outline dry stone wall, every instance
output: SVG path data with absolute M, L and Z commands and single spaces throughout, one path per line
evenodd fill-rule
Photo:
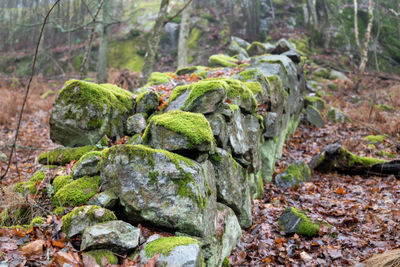
M 276 159 L 281 156 L 283 144 L 299 123 L 305 89 L 302 62 L 293 45 L 285 40 L 279 41 L 276 45 L 256 43 L 251 44 L 234 37 L 228 51 L 233 56 L 215 55 L 210 58 L 210 67 L 197 66 L 185 68 L 173 73 L 153 73 L 147 85 L 133 93 L 108 84 L 99 85 L 88 82 L 75 80 L 67 82 L 55 101 L 50 121 L 51 139 L 66 147 L 41 155 L 40 162 L 53 164 L 78 160 L 70 176 L 57 178 L 58 191 L 55 206 L 62 206 L 59 200 L 77 205 L 92 204 L 74 210 L 63 217 L 63 229 L 71 235 L 83 234 L 85 243 L 82 250 L 105 249 L 112 250 L 118 243 L 118 253 L 128 253 L 141 250 L 142 263 L 160 253 L 160 263 L 170 266 L 197 266 L 205 263 L 209 266 L 221 266 L 225 257 L 229 256 L 241 235 L 241 230 L 252 226 L 252 198 L 257 198 L 264 192 L 263 183 L 271 181 Z M 139 232 L 128 225 L 138 223 L 155 227 L 174 234 L 176 238 L 163 238 L 151 237 L 146 241 Z M 101 192 L 97 194 L 87 203 L 85 188 L 92 188 L 89 179 L 101 184 Z M 129 141 L 118 145 L 110 145 L 109 140 L 117 140 L 124 136 L 129 136 Z M 86 182 L 69 188 L 68 183 L 76 183 L 81 180 Z M 83 155 L 78 152 L 83 149 L 91 151 Z M 132 233 L 130 238 L 123 233 Z M 94 218 L 91 222 L 83 218 Z M 73 192 L 77 188 L 82 191 Z

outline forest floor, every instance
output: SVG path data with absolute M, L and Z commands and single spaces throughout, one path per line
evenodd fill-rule
M 260 200 L 254 200 L 253 225 L 248 231 L 243 231 L 243 236 L 230 257 L 231 265 L 272 266 L 280 265 L 285 266 L 300 265 L 340 266 L 353 265 L 366 259 L 377 253 L 400 247 L 400 181 L 392 177 L 371 177 L 351 176 L 334 173 L 329 174 L 313 173 L 312 180 L 292 189 L 286 190 L 279 189 L 274 183 L 266 184 L 264 194 Z M 280 172 L 292 162 L 298 160 L 309 162 L 311 158 L 327 145 L 340 139 L 345 147 L 357 155 L 378 157 L 384 150 L 386 156 L 398 157 L 400 146 L 400 83 L 370 77 L 363 79 L 361 90 L 358 94 L 340 84 L 338 92 L 329 90 L 327 84 L 324 85 L 325 99 L 329 105 L 339 108 L 352 118 L 352 123 L 333 124 L 328 122 L 325 127 L 319 128 L 310 127 L 303 119 L 299 127 L 284 147 L 283 158 L 276 163 L 276 174 Z M 42 100 L 41 95 L 49 89 L 58 90 L 62 85 L 61 81 L 42 81 L 38 77 L 33 84 L 26 112 L 23 117 L 17 152 L 8 175 L 2 182 L 5 193 L 0 202 L 0 209 L 25 200 L 12 193 L 12 185 L 27 178 L 40 167 L 34 162 L 37 155 L 56 146 L 49 138 L 49 118 L 51 108 L 55 95 Z M 16 81 L 0 81 L 0 106 L 2 111 L 0 115 L 0 172 L 4 172 L 17 121 L 19 109 L 22 102 L 25 83 Z M 23 263 L 27 259 L 46 259 L 45 251 L 36 251 L 21 252 L 18 248 L 27 241 L 46 240 L 46 246 L 54 252 L 71 246 L 63 241 L 54 241 L 54 231 L 35 229 L 28 234 L 17 231 L 0 231 L 0 260 L 7 258 L 14 259 L 15 263 Z M 318 237 L 309 239 L 296 235 L 287 237 L 279 230 L 278 219 L 286 206 L 293 206 L 307 211 L 311 218 L 325 221 L 332 225 L 332 230 L 322 226 Z M 363 137 L 371 134 L 386 134 L 387 138 L 373 149 Z M 396 112 L 387 112 L 378 110 L 373 106 L 378 103 L 392 105 Z M 70 254 L 62 254 L 63 259 L 59 262 L 75 262 L 77 253 L 70 251 Z M 59 227 L 59 218 L 50 217 L 47 223 Z M 36 215 L 42 215 L 39 210 Z

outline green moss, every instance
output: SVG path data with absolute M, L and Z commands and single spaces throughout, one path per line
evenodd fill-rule
M 396 153 L 391 152 L 387 151 L 378 151 L 377 155 L 381 157 L 396 158 Z
M 220 153 L 216 152 L 210 156 L 211 161 L 215 163 L 221 163 L 222 161 L 222 155 L 221 157 Z
M 91 206 L 89 210 L 86 211 L 86 216 L 92 221 L 96 221 L 98 223 L 101 223 L 113 220 L 117 220 L 117 218 L 113 212 L 107 209 L 105 209 L 105 213 L 102 217 L 100 221 L 98 219 L 96 220 L 96 215 L 95 214 L 96 210 L 100 209 L 104 209 L 103 208 L 95 205 Z M 62 217 L 62 230 L 66 233 L 68 233 L 71 227 L 72 219 L 80 213 L 85 211 L 87 208 L 87 206 L 81 206 L 83 207 L 75 208 L 74 210 L 67 214 Z
M 234 104 L 228 104 L 230 110 L 233 112 L 237 110 L 239 110 L 239 106 Z
M 230 265 L 231 267 L 230 262 L 228 257 L 225 257 L 222 263 L 222 266 L 225 267 L 230 267 Z
M 145 38 L 140 36 L 135 38 L 131 38 L 127 40 L 120 40 L 112 41 L 109 46 L 108 55 L 108 63 L 109 67 L 113 67 L 119 69 L 128 69 L 134 71 L 140 72 L 144 64 L 144 56 L 141 52 L 145 46 Z
M 321 78 L 328 79 L 329 77 L 330 71 L 328 69 L 322 68 L 318 68 L 318 69 L 314 71 L 313 76 L 313 77 L 317 78 Z
M 14 187 L 14 191 L 19 193 L 22 194 L 24 194 L 26 190 L 27 191 L 32 194 L 36 194 L 38 192 L 36 186 L 38 183 L 39 185 L 41 181 L 43 181 L 46 176 L 46 175 L 45 171 L 41 170 L 38 170 L 27 182 L 23 182 L 17 183 Z
M 73 207 L 81 205 L 85 203 L 97 193 L 98 188 L 100 185 L 100 176 L 92 177 L 88 177 L 86 176 L 76 180 L 64 186 L 55 194 L 53 198 L 53 202 L 58 206 L 58 205 L 66 207 L 69 206 Z
M 286 175 L 282 176 L 282 180 L 287 181 L 291 181 L 296 180 L 299 182 L 303 181 L 306 177 L 303 176 L 311 177 L 311 172 L 309 168 L 307 168 L 306 164 L 299 164 L 301 165 L 294 164 L 290 164 L 288 168 L 285 171 Z
M 85 252 L 85 254 L 92 256 L 100 266 L 102 266 L 103 258 L 107 258 L 106 259 L 107 264 L 118 264 L 118 257 L 114 255 L 111 251 L 107 250 L 95 250 L 93 251 Z
M 30 228 L 36 225 L 37 226 L 41 226 L 44 222 L 45 224 L 45 219 L 42 217 L 36 217 L 30 221 L 32 222 L 30 223 L 28 228 Z
M 188 47 L 192 50 L 197 50 L 198 48 L 198 41 L 202 33 L 202 32 L 199 28 L 195 27 L 191 30 L 188 42 Z
M 296 48 L 297 51 L 302 55 L 307 55 L 310 53 L 309 42 L 307 36 L 302 37 L 304 38 L 296 39 L 289 39 L 289 41 L 294 44 L 295 44 Z
M 396 109 L 392 106 L 384 104 L 379 104 L 381 105 L 375 105 L 375 109 L 376 108 L 381 111 L 390 112 L 396 111 L 394 110 Z
M 226 90 L 228 89 L 227 84 L 221 81 L 212 81 L 206 80 L 208 81 L 202 81 L 195 83 L 191 84 L 190 89 L 190 93 L 186 101 L 185 100 L 184 108 L 194 101 L 198 98 L 209 92 L 221 90 L 221 89 Z
M 300 219 L 300 223 L 298 224 L 297 233 L 305 236 L 312 237 L 318 235 L 319 229 L 320 227 L 318 223 L 312 223 L 309 217 L 301 211 L 293 207 L 291 207 L 291 212 L 295 215 Z
M 262 85 L 258 82 L 245 82 L 245 86 L 251 90 L 253 94 L 263 94 L 262 87 Z
M 380 143 L 384 141 L 386 137 L 383 135 L 369 135 L 364 138 L 364 140 L 368 141 L 371 144 L 376 144 Z
M 355 155 L 349 151 L 344 148 L 342 148 L 342 152 L 346 158 L 349 167 L 356 166 L 363 166 L 367 167 L 371 166 L 375 164 L 382 164 L 386 162 L 385 160 L 369 157 L 364 157 Z
M 90 146 L 86 146 L 73 148 L 59 148 L 46 152 L 41 153 L 37 159 L 37 160 L 40 164 L 44 164 L 49 165 L 47 164 L 58 165 L 67 165 L 65 164 L 72 162 L 70 161 L 78 160 L 85 154 L 92 151 L 98 151 L 103 149 L 97 146 L 93 145 Z
M 333 91 L 338 91 L 339 87 L 338 84 L 334 83 L 329 83 L 328 86 L 329 89 Z
M 237 64 L 238 60 L 232 57 L 226 55 L 220 54 L 216 55 L 214 55 L 209 58 L 209 62 L 208 62 L 210 67 L 235 67 L 239 66 Z
M 304 98 L 305 100 L 306 107 L 307 105 L 311 105 L 321 110 L 325 108 L 326 104 L 325 100 L 317 96 L 307 96 Z
M 65 208 L 61 207 L 56 207 L 53 211 L 54 214 L 60 216 L 58 215 L 63 215 L 65 212 Z
M 170 103 L 176 99 L 179 96 L 188 90 L 190 90 L 191 86 L 192 85 L 181 85 L 183 86 L 179 86 L 175 87 L 170 96 L 168 100 L 169 104 Z
M 72 175 L 66 175 L 62 176 L 57 176 L 53 181 L 54 192 L 55 194 L 62 188 L 66 185 L 69 184 L 74 181 Z
M 147 142 L 149 138 L 150 132 L 150 128 L 151 124 L 161 126 L 169 130 L 182 134 L 188 138 L 191 146 L 200 145 L 206 142 L 211 143 L 215 142 L 213 134 L 211 129 L 209 123 L 203 114 L 192 113 L 188 112 L 178 111 L 170 111 L 170 112 L 163 114 L 155 116 L 152 118 L 144 133 L 143 138 L 144 141 Z
M 265 45 L 263 43 L 256 41 L 252 43 L 246 48 L 246 49 L 249 55 L 252 56 L 263 54 L 265 54 L 267 51 Z
M 171 79 L 171 74 L 174 75 L 173 73 L 167 73 L 153 72 L 150 76 L 148 80 L 148 85 L 158 85 L 166 83 L 169 83 Z M 137 101 L 139 101 L 138 99 L 137 97 Z M 146 94 L 146 93 L 147 92 L 143 93 Z
M 30 207 L 26 205 L 18 205 L 20 206 L 16 206 L 7 208 L 0 213 L 0 227 L 10 227 L 14 225 L 21 225 L 28 224 L 30 220 L 31 216 L 31 212 L 32 212 Z
M 186 74 L 190 74 L 193 73 L 198 70 L 198 67 L 196 66 L 193 66 L 189 67 L 185 67 L 180 69 L 175 72 L 176 75 L 181 76 Z
M 152 258 L 156 255 L 159 254 L 163 255 L 168 256 L 170 252 L 179 246 L 186 246 L 192 244 L 197 244 L 200 246 L 199 242 L 195 239 L 188 237 L 181 236 L 179 237 L 168 237 L 160 238 L 147 244 L 145 248 L 145 254 L 147 258 Z

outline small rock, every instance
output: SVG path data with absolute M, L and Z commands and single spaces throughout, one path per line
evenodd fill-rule
M 81 250 L 102 249 L 108 249 L 116 253 L 125 253 L 131 251 L 142 243 L 144 242 L 140 229 L 133 226 L 128 223 L 121 221 L 116 220 L 98 224 L 85 228 L 82 237 Z
M 100 162 L 101 158 L 101 152 L 99 151 L 94 151 L 84 154 L 81 158 L 74 166 L 72 169 L 72 175 L 74 179 L 77 179 L 84 176 L 94 176 L 99 174 L 98 163 Z
M 90 205 L 95 205 L 108 209 L 112 209 L 118 202 L 118 198 L 116 194 L 112 191 L 110 190 L 108 190 L 97 194 L 91 199 L 89 200 L 87 204 Z
M 312 223 L 310 219 L 306 214 L 299 210 L 293 207 L 287 207 L 279 219 L 279 225 L 282 230 L 287 234 L 293 234 L 295 233 L 309 237 L 312 237 L 318 235 L 319 229 L 320 227 L 318 223 Z
M 275 49 L 271 51 L 271 54 L 282 54 L 291 50 L 295 50 L 295 48 L 288 40 L 284 39 L 281 39 L 276 43 L 275 48 Z
M 144 113 L 148 115 L 149 115 L 155 111 L 156 111 L 158 106 L 159 106 L 159 102 L 160 98 L 158 94 L 152 91 L 148 92 L 145 92 L 141 94 L 136 97 L 136 113 Z
M 126 124 L 126 131 L 128 135 L 133 135 L 142 133 L 145 129 L 147 125 L 146 119 L 147 115 L 143 113 L 138 113 L 128 118 Z
M 294 163 L 289 165 L 289 166 L 286 170 L 279 174 L 275 177 L 275 183 L 278 187 L 285 188 L 293 187 L 294 186 L 310 179 L 311 177 L 311 171 L 307 164 L 299 161 Z
M 314 107 L 312 106 L 308 106 L 306 109 L 306 117 L 308 122 L 315 127 L 323 127 L 325 126 L 325 122 L 319 111 Z
M 337 122 L 343 123 L 346 122 L 351 122 L 351 119 L 345 114 L 341 111 L 335 108 L 331 107 L 328 111 L 327 116 L 328 121 L 336 123 Z

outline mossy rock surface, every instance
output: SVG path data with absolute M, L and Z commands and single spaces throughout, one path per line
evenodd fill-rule
M 97 193 L 97 191 L 100 185 L 100 176 L 92 177 L 86 176 L 65 185 L 60 189 L 57 192 L 52 199 L 55 205 L 59 206 L 68 207 L 75 207 L 84 204 Z
M 217 54 L 219 55 L 214 55 L 209 58 L 208 65 L 211 67 L 238 67 L 237 63 L 238 61 L 238 60 L 234 58 L 227 55 L 221 54 Z
M 124 122 L 133 110 L 133 106 L 132 93 L 111 84 L 96 84 L 84 81 L 74 80 L 69 80 L 64 86 L 57 97 L 54 103 L 50 119 L 50 136 L 52 140 L 65 146 L 71 147 L 96 144 L 102 137 L 106 135 L 110 138 L 124 135 Z
M 87 145 L 89 146 L 78 147 L 74 148 L 66 147 L 59 148 L 49 151 L 41 153 L 37 158 L 37 162 L 44 165 L 59 165 L 63 166 L 72 161 L 78 161 L 84 155 L 89 152 L 94 151 L 99 151 L 103 148 L 93 145 Z
M 305 181 L 311 179 L 311 171 L 307 164 L 304 162 L 296 162 L 294 163 L 289 165 L 289 167 L 281 173 L 276 176 L 275 179 L 275 184 L 280 187 L 283 188 L 293 187 L 296 185 L 300 184 Z
M 99 164 L 101 157 L 101 151 L 94 151 L 86 153 L 82 156 L 72 169 L 72 175 L 74 179 L 77 179 L 81 177 L 88 176 L 94 176 L 99 174 L 98 164 Z
M 143 113 L 147 115 L 149 115 L 157 110 L 157 108 L 159 105 L 160 97 L 158 93 L 151 91 L 147 92 L 145 92 L 141 94 L 139 94 L 136 98 L 136 113 Z
M 61 188 L 70 183 L 74 181 L 72 175 L 61 175 L 59 176 L 58 176 L 53 180 L 54 194 L 56 194 Z
M 93 250 L 88 252 L 84 252 L 82 256 L 82 257 L 85 263 L 85 257 L 88 257 L 93 258 L 98 265 L 101 266 L 115 265 L 119 263 L 118 257 L 111 252 L 111 251 L 103 249 L 99 249 L 101 250 Z M 87 261 L 88 263 L 92 263 L 92 262 L 89 258 Z
M 325 108 L 326 104 L 325 100 L 320 97 L 316 96 L 306 96 L 305 99 L 305 106 L 311 105 L 318 109 L 319 110 L 321 110 Z
M 268 49 L 267 48 L 263 43 L 259 42 L 254 42 L 248 46 L 247 49 L 246 49 L 249 56 L 254 56 L 263 55 L 268 53 Z
M 143 141 L 147 143 L 152 147 L 165 149 L 169 151 L 192 150 L 192 149 L 200 151 L 208 151 L 213 150 L 215 141 L 210 125 L 206 118 L 202 114 L 179 111 L 170 111 L 170 112 L 152 117 L 143 135 Z
M 45 179 L 46 175 L 46 171 L 44 170 L 40 170 L 36 172 L 35 172 L 31 178 L 27 181 L 25 182 L 21 182 L 14 185 L 14 191 L 20 193 L 20 194 L 24 194 L 26 192 L 33 194 L 34 194 L 38 193 L 37 186 L 38 185 Z
M 344 113 L 341 110 L 331 107 L 328 111 L 326 116 L 327 118 L 330 122 L 339 123 L 351 122 L 351 119 Z
M 310 218 L 303 212 L 293 207 L 287 207 L 281 216 L 280 215 L 279 224 L 280 228 L 287 234 L 292 234 L 296 233 L 310 238 L 318 235 L 319 230 L 320 226 L 317 222 L 311 222 Z

